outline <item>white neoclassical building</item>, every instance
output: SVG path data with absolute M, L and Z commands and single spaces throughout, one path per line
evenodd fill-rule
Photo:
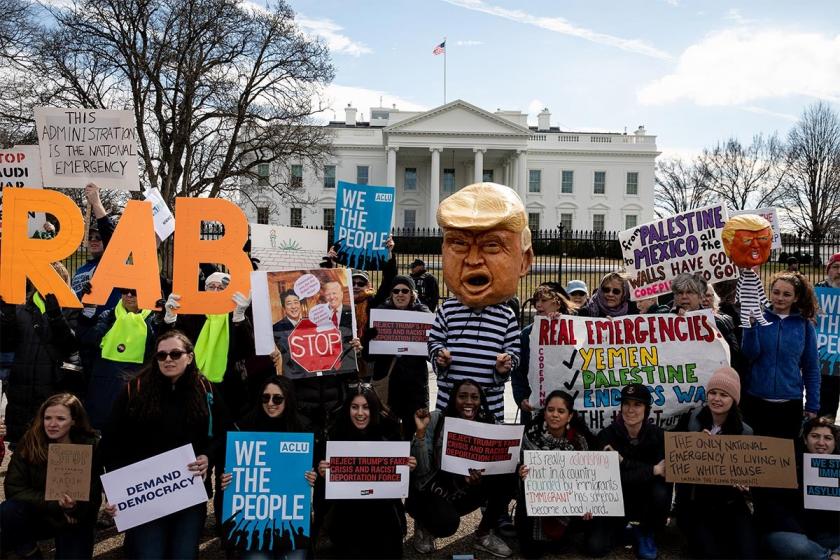
M 333 226 L 336 185 L 338 181 L 396 186 L 395 228 L 435 227 L 435 213 L 441 200 L 464 186 L 481 180 L 502 183 L 514 188 L 525 203 L 532 229 L 563 228 L 579 230 L 620 230 L 654 219 L 654 163 L 657 155 L 656 136 L 648 135 L 642 126 L 633 133 L 595 133 L 566 131 L 550 125 L 550 112 L 545 108 L 538 116 L 538 127 L 527 126 L 527 115 L 518 111 L 487 111 L 459 99 L 425 112 L 407 112 L 392 108 L 371 108 L 368 121 L 357 120 L 357 109 L 347 106 L 344 120 L 327 124 L 333 139 L 333 155 L 323 169 L 310 169 L 291 161 L 285 169 L 261 169 L 259 174 L 288 173 L 292 184 L 300 185 L 318 204 L 300 209 L 273 202 L 257 186 L 244 207 L 251 221 L 294 226 Z

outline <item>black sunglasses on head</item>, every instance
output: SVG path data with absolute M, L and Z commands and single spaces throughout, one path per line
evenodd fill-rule
M 275 405 L 279 405 L 284 403 L 285 399 L 284 395 L 279 394 L 275 394 L 263 393 L 261 396 L 263 404 L 267 404 L 270 402 Z

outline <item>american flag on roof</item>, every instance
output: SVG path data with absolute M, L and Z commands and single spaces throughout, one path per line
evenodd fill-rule
M 435 47 L 433 51 L 433 55 L 437 55 L 444 54 L 445 52 L 445 45 L 446 41 L 445 40 L 439 44 Z

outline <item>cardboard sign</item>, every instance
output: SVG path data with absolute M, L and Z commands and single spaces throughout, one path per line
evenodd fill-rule
M 326 479 L 326 499 L 372 499 L 407 498 L 409 489 L 409 474 L 408 459 L 410 455 L 410 442 L 391 442 L 327 441 L 326 459 L 330 464 Z
M 85 444 L 59 444 L 53 443 L 48 446 L 47 474 L 45 492 L 45 501 L 60 500 L 65 494 L 78 501 L 89 501 L 93 450 L 93 446 Z
M 385 246 L 391 231 L 393 215 L 395 190 L 393 186 L 381 186 L 361 185 L 339 181 L 336 196 L 336 217 L 334 229 L 334 242 L 338 256 L 338 262 L 349 267 L 366 270 L 381 270 L 389 258 L 389 252 Z
M 40 153 L 37 145 L 20 145 L 6 150 L 0 149 L 0 211 L 2 211 L 2 189 L 7 188 L 32 188 L 39 189 L 43 188 L 40 165 Z M 29 215 L 29 224 L 28 233 L 30 237 L 43 228 L 46 218 L 45 213 L 38 213 Z
M 117 507 L 117 513 L 114 519 L 117 527 L 120 532 L 170 514 L 207 501 L 208 497 L 201 476 L 195 476 L 186 466 L 196 460 L 192 444 L 188 444 L 102 475 L 101 480 L 108 502 Z
M 750 210 L 729 210 L 729 217 L 739 215 L 752 214 L 761 216 L 769 222 L 771 226 L 773 236 L 771 248 L 774 249 L 782 249 L 781 232 L 781 227 L 779 222 L 776 208 L 769 207 Z
M 522 436 L 524 429 L 523 425 L 488 424 L 450 417 L 445 417 L 444 424 L 443 455 L 440 466 L 443 471 L 455 474 L 469 475 L 469 469 L 481 469 L 484 475 L 510 473 L 515 472 L 520 454 Z
M 717 329 L 711 310 L 700 310 L 680 316 L 673 314 L 656 314 L 619 317 L 612 320 L 607 319 L 563 316 L 553 319 L 537 316 L 530 337 L 529 381 L 532 392 L 528 402 L 536 408 L 542 408 L 547 394 L 556 389 L 566 390 L 575 398 L 575 409 L 596 433 L 613 422 L 619 411 L 621 388 L 632 383 L 642 383 L 650 389 L 653 398 L 651 416 L 654 422 L 666 429 L 674 427 L 680 416 L 705 403 L 705 385 L 715 370 L 729 363 L 729 349 Z
M 805 453 L 803 457 L 803 478 L 804 508 L 834 511 L 840 511 L 840 455 L 815 454 Z
M 269 355 L 277 348 L 282 353 L 283 375 L 293 378 L 356 371 L 356 354 L 350 343 L 356 336 L 356 320 L 351 287 L 350 269 L 325 269 L 272 272 L 255 271 L 251 273 L 252 301 L 256 354 Z
M 793 440 L 758 436 L 709 435 L 702 432 L 665 432 L 665 462 L 666 478 L 667 482 L 717 485 L 740 485 L 750 487 L 798 488 Z
M 369 342 L 369 353 L 376 355 L 410 355 L 427 356 L 428 335 L 435 318 L 435 314 L 422 312 L 379 309 L 371 309 L 370 314 L 370 326 L 377 329 L 377 336 Z
M 38 140 L 41 151 L 41 168 L 45 186 L 55 188 L 84 188 L 87 183 L 93 182 L 103 188 L 140 191 L 134 112 L 129 110 L 114 110 L 36 107 L 34 111 Z
M 233 474 L 233 480 L 224 493 L 222 534 L 225 542 L 242 550 L 251 551 L 269 550 L 280 555 L 297 550 L 307 550 L 310 538 L 311 489 L 303 474 L 312 470 L 314 437 L 308 433 L 234 432 L 230 431 L 227 440 L 225 471 Z
M 155 231 L 161 242 L 165 240 L 175 232 L 175 223 L 174 216 L 157 188 L 153 188 L 145 191 L 144 195 L 147 201 L 151 203 L 154 222 Z
M 624 509 L 618 452 L 590 451 L 546 451 L 524 450 L 524 464 L 530 468 L 524 483 L 524 491 L 528 516 L 582 516 L 589 512 L 594 516 L 624 516 Z
M 816 331 L 817 335 L 817 343 L 821 374 L 835 376 L 840 375 L 840 289 L 821 287 L 816 287 L 815 291 L 820 311 L 817 317 Z
M 623 255 L 623 262 L 631 287 L 630 296 L 633 301 L 656 296 L 670 291 L 671 281 L 681 273 L 702 273 L 709 283 L 738 278 L 738 271 L 724 251 L 721 234 L 728 216 L 726 206 L 716 205 L 692 210 L 663 219 L 641 225 L 619 233 L 619 240 Z

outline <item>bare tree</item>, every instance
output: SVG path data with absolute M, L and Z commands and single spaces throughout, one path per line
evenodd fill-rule
M 810 235 L 814 243 L 814 256 L 818 257 L 820 241 L 828 234 L 837 232 L 840 227 L 840 117 L 824 101 L 807 106 L 799 120 L 789 133 L 786 147 L 787 163 L 789 169 L 785 184 L 785 199 L 788 205 L 788 219 L 802 232 Z
M 782 196 L 782 184 L 785 178 L 784 145 L 775 134 L 767 137 L 759 134 L 754 136 L 751 145 L 745 146 L 736 138 L 730 138 L 711 149 L 705 149 L 699 158 L 699 164 L 706 178 L 708 189 L 730 208 L 734 209 L 761 208 L 775 205 Z
M 661 218 L 683 212 L 709 204 L 713 200 L 708 189 L 707 178 L 701 165 L 694 161 L 685 162 L 682 158 L 671 158 L 662 160 L 656 162 L 655 175 L 655 209 L 657 216 Z

